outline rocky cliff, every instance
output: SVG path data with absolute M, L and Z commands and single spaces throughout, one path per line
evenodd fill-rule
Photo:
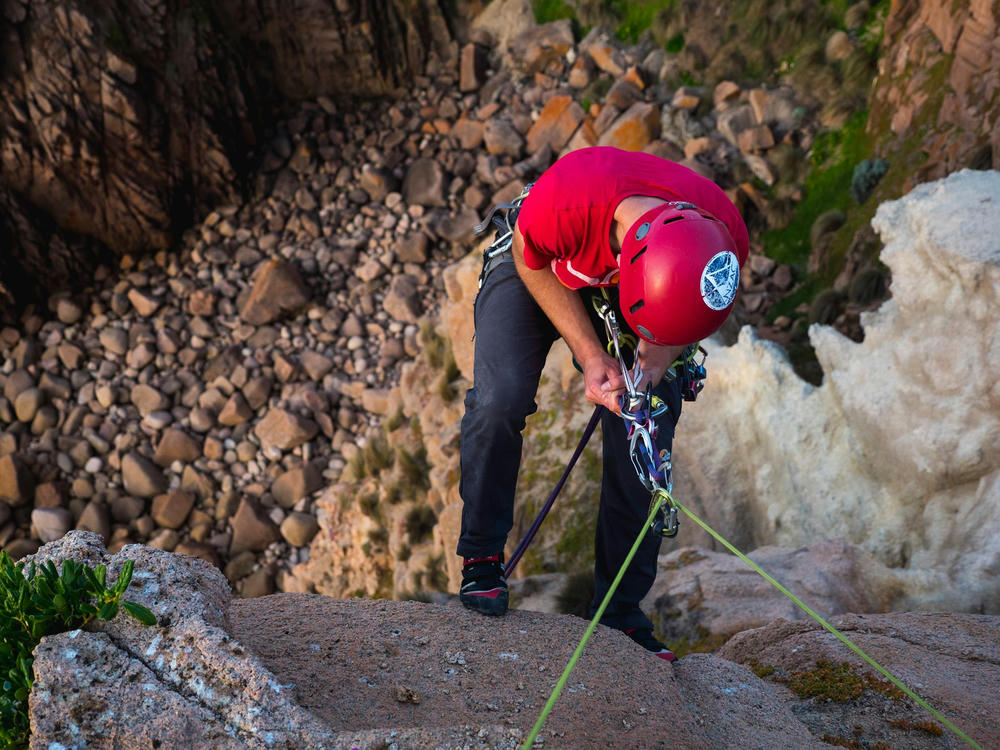
M 1000 168 L 1000 131 L 996 128 L 1000 90 L 1000 50 L 996 43 L 1000 11 L 993 2 L 947 2 L 927 0 L 920 2 L 893 2 L 885 24 L 886 40 L 871 98 L 870 132 L 880 134 L 882 154 L 906 160 L 922 151 L 928 157 L 907 179 L 906 189 L 925 181 L 939 179 L 962 167 Z
M 248 168 L 263 154 L 262 144 L 274 133 L 275 116 L 289 103 L 306 97 L 384 94 L 424 71 L 427 60 L 454 57 L 450 32 L 437 2 L 301 3 L 180 3 L 166 0 L 134 5 L 110 2 L 58 3 L 10 0 L 0 12 L 0 47 L 4 62 L 0 74 L 0 236 L 0 300 L 45 300 L 48 291 L 76 284 L 109 255 L 144 254 L 170 248 L 185 230 L 215 207 L 241 202 L 252 179 Z
M 126 559 L 136 561 L 129 597 L 151 608 L 160 623 L 147 629 L 121 616 L 94 629 L 47 636 L 35 650 L 35 684 L 30 697 L 32 748 L 134 748 L 151 746 L 426 748 L 430 747 L 515 748 L 526 735 L 586 625 L 574 617 L 515 612 L 502 619 L 488 619 L 458 607 L 405 602 L 341 600 L 293 593 L 231 603 L 224 578 L 205 562 L 133 545 L 109 558 L 95 536 L 77 532 L 41 549 L 33 561 L 75 559 L 91 564 L 106 563 L 112 576 Z M 616 631 L 598 628 L 541 734 L 546 746 L 571 748 L 607 746 L 701 748 L 774 747 L 823 748 L 836 738 L 928 749 L 958 747 L 934 722 L 856 663 L 844 665 L 832 681 L 815 661 L 853 659 L 810 626 L 779 622 L 745 633 L 727 645 L 726 658 L 697 654 L 671 665 L 651 657 Z M 1000 741 L 992 716 L 1000 683 L 999 618 L 967 615 L 843 617 L 839 625 L 895 669 L 985 747 Z M 842 690 L 854 691 L 850 699 L 831 702 L 825 695 Z
M 1000 259 L 995 238 L 1000 230 L 1000 173 L 963 171 L 880 207 L 874 223 L 886 244 L 881 258 L 893 271 L 893 297 L 875 312 L 863 314 L 864 342 L 856 343 L 823 325 L 809 331 L 824 371 L 824 384 L 815 388 L 793 374 L 783 350 L 744 329 L 736 346 L 710 346 L 710 380 L 703 399 L 685 414 L 677 449 L 678 495 L 691 501 L 714 525 L 747 549 L 773 542 L 787 547 L 823 537 L 841 537 L 864 547 L 885 563 L 912 573 L 913 603 L 921 606 L 996 612 L 1000 598 L 995 575 L 1000 525 L 1000 393 L 997 388 L 1000 359 L 996 322 Z

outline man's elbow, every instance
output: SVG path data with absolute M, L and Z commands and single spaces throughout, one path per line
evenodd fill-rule
M 530 270 L 527 265 L 524 254 L 524 239 L 518 228 L 515 225 L 511 248 L 511 252 L 517 272 L 523 279 Z

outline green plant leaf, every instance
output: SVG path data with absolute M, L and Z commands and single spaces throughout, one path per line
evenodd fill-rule
M 117 601 L 111 601 L 105 603 L 100 609 L 98 615 L 100 619 L 109 620 L 113 619 L 117 613 L 119 608 Z
M 141 623 L 147 626 L 152 626 L 157 624 L 157 620 L 152 611 L 140 604 L 130 601 L 123 601 L 122 606 L 126 612 Z
M 124 564 L 114 585 L 111 590 L 116 594 L 120 596 L 123 593 L 130 583 L 132 576 L 134 562 L 131 560 L 127 560 Z

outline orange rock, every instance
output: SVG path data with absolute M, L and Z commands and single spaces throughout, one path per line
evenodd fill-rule
M 732 81 L 723 81 L 716 85 L 713 98 L 714 104 L 717 107 L 740 96 L 742 90 L 739 85 Z
M 527 149 L 529 154 L 533 154 L 540 150 L 545 144 L 549 144 L 553 150 L 557 152 L 565 145 L 584 118 L 585 114 L 579 104 L 570 96 L 556 96 L 549 100 L 527 134 Z
M 618 60 L 621 58 L 621 51 L 609 44 L 599 42 L 590 46 L 587 50 L 588 53 L 598 68 L 616 77 L 622 76 L 625 72 Z
M 613 146 L 631 151 L 640 151 L 660 135 L 660 110 L 653 104 L 641 102 L 635 104 L 615 120 L 609 129 L 603 133 L 599 141 L 599 145 L 606 146 Z
M 634 84 L 640 89 L 644 89 L 646 85 L 640 72 L 636 65 L 634 65 L 629 67 L 625 74 L 624 80 Z
M 765 125 L 760 125 L 740 132 L 737 139 L 740 150 L 745 153 L 752 153 L 765 150 L 772 148 L 775 144 L 774 136 L 769 126 Z
M 467 150 L 477 149 L 482 144 L 484 124 L 481 122 L 462 117 L 455 124 L 451 130 L 451 134 L 458 139 L 462 149 Z
M 582 56 L 577 58 L 569 73 L 568 80 L 568 84 L 573 88 L 578 89 L 582 89 L 589 85 L 592 79 L 591 65 L 588 58 Z
M 699 154 L 703 153 L 711 148 L 712 142 L 709 137 L 698 137 L 690 140 L 685 143 L 684 150 L 684 156 L 687 158 L 693 158 Z
M 593 119 L 588 116 L 572 136 L 565 150 L 566 153 L 580 149 L 597 145 L 598 137 L 593 125 Z

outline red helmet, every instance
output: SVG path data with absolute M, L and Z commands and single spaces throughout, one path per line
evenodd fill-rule
M 726 319 L 734 303 L 740 280 L 740 266 L 734 242 L 725 224 L 707 212 L 690 203 L 670 202 L 647 211 L 629 229 L 623 243 L 620 259 L 619 288 L 621 309 L 629 326 L 650 343 L 658 345 L 687 345 L 705 338 L 718 330 Z

